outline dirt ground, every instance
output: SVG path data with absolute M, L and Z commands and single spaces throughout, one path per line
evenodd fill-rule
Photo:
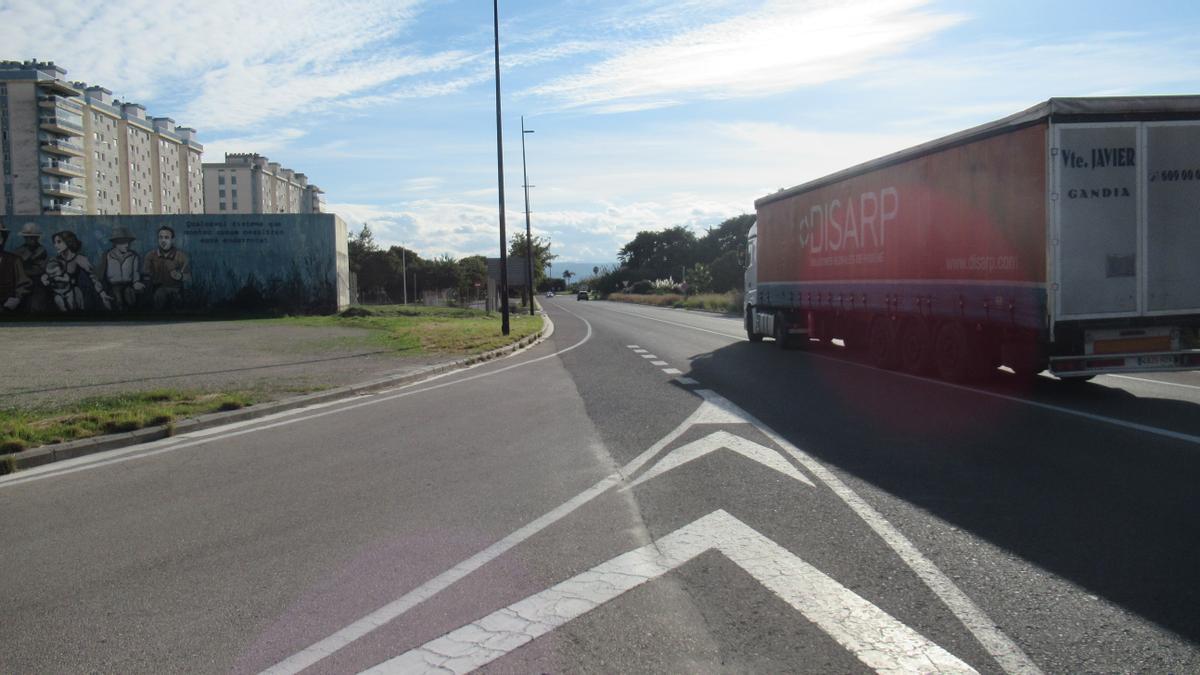
M 27 407 L 54 402 L 68 402 L 99 395 L 166 388 L 210 391 L 255 389 L 275 398 L 320 388 L 328 388 L 416 370 L 448 357 L 401 357 L 370 342 L 369 331 L 351 328 L 324 328 L 237 320 L 232 321 L 0 323 L 0 407 Z

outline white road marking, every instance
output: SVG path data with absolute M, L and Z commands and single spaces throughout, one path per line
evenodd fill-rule
M 688 377 L 682 376 L 675 378 L 675 381 L 682 385 L 691 386 L 697 385 L 700 383 L 695 379 Z
M 676 428 L 621 468 L 617 475 L 607 477 L 588 490 L 486 549 L 391 603 L 268 669 L 267 673 L 297 673 L 411 609 L 528 538 L 586 504 L 622 479 L 626 480 L 694 425 L 703 424 L 752 424 L 792 456 L 797 462 L 829 487 L 884 540 L 917 575 L 947 606 L 1006 672 L 1036 674 L 1041 672 L 1015 644 L 963 592 L 881 515 L 829 471 L 768 427 L 726 399 L 709 390 L 695 390 L 704 399 L 700 406 Z
M 651 365 L 658 366 L 664 366 L 668 365 L 668 362 L 659 360 L 654 360 L 656 361 L 650 361 Z
M 663 372 L 670 375 L 680 375 L 683 373 L 679 369 L 673 368 L 663 368 L 662 371 Z
M 942 601 L 1007 673 L 1037 674 L 1042 672 L 1017 645 L 947 576 L 885 518 L 829 470 L 760 421 L 731 402 L 710 390 L 695 390 L 707 402 L 727 415 L 752 425 L 791 455 L 802 466 L 826 485 L 873 530 Z
M 639 347 L 639 345 L 627 345 L 628 348 L 633 349 L 638 349 Z
M 373 675 L 428 672 L 466 673 L 483 666 L 533 640 L 643 584 L 664 575 L 709 550 L 717 550 L 841 644 L 868 667 L 881 672 L 922 672 L 975 673 L 975 669 L 766 537 L 720 509 L 648 545 L 616 557 L 589 570 L 363 672 Z
M 741 423 L 737 417 L 707 401 L 702 401 L 699 407 L 677 427 L 642 453 L 619 469 L 618 473 L 604 478 L 587 490 L 501 540 L 395 600 L 263 671 L 272 675 L 294 674 L 314 664 L 404 613 L 535 534 L 579 508 L 620 481 L 625 480 L 695 424 Z
M 660 358 L 653 354 L 649 354 L 648 353 L 644 354 L 641 354 L 641 357 L 645 359 L 656 359 Z
M 727 449 L 777 471 L 786 476 L 813 487 L 814 483 L 789 463 L 776 451 L 749 440 L 725 431 L 717 431 L 703 438 L 673 449 L 652 467 L 623 489 L 632 488 L 682 465 L 721 449 Z

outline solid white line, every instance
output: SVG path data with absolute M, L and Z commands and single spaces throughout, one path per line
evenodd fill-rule
M 975 673 L 975 669 L 730 514 L 717 510 L 653 542 L 618 556 L 589 570 L 362 672 L 373 675 L 447 672 L 464 674 L 479 668 L 639 586 L 659 578 L 709 550 L 716 549 L 846 648 L 868 667 L 879 672 L 904 672 Z
M 404 614 L 413 607 L 423 602 L 579 508 L 620 481 L 619 474 L 612 474 L 573 498 L 464 561 L 424 583 L 406 594 L 318 642 L 263 671 L 263 675 L 277 675 L 297 673 L 339 650 L 345 646 Z
M 1056 405 L 947 382 L 941 380 L 881 369 L 845 359 L 811 352 L 806 352 L 808 357 L 830 361 L 848 366 L 906 379 L 913 380 L 1017 403 L 1143 432 L 1189 443 L 1200 445 L 1200 436 L 1170 430 Z M 748 341 L 744 335 L 731 335 L 670 321 L 645 316 L 638 313 L 612 310 L 623 315 L 672 325 L 740 340 Z M 1138 379 L 1127 376 L 1112 375 L 1111 377 Z M 1150 380 L 1159 384 L 1167 384 L 1161 382 Z M 1192 385 L 1176 385 L 1189 387 Z
M 155 443 L 170 443 L 165 447 L 153 444 L 100 453 L 86 458 L 86 464 L 58 470 L 56 465 L 48 465 L 46 472 L 32 475 L 22 472 L 0 477 L 0 489 L 17 485 L 152 456 L 305 421 L 391 401 L 488 377 L 560 356 L 581 346 L 591 339 L 593 332 L 591 323 L 569 311 L 583 322 L 587 329 L 584 337 L 573 345 L 546 355 L 479 374 L 429 386 L 423 386 L 430 382 L 454 376 L 496 362 L 482 362 L 464 369 L 443 373 L 374 394 L 321 404 L 276 414 L 287 419 L 263 425 L 264 420 L 274 419 L 275 415 L 221 427 L 221 433 L 179 443 L 179 439 L 189 438 L 191 434 Z M 511 358 L 541 343 L 535 343 L 506 357 Z M 317 408 L 337 405 L 335 409 L 309 412 Z M 209 429 L 205 434 L 213 434 Z M 244 425 L 249 428 L 236 428 Z
M 744 420 L 755 427 L 782 448 L 813 475 L 824 483 L 866 523 L 945 604 L 1007 673 L 1036 674 L 1042 672 L 1029 658 L 969 597 L 914 545 L 876 510 L 823 465 L 756 418 L 731 402 L 710 390 L 697 390 L 699 394 L 708 402 Z
M 617 483 L 625 480 L 695 424 L 733 419 L 713 406 L 704 402 L 688 418 L 652 446 L 619 469 L 617 474 L 610 475 L 587 490 L 487 548 L 397 599 L 269 668 L 262 673 L 274 675 L 295 674 L 406 612 L 472 571 L 492 560 L 546 527 L 576 510 Z

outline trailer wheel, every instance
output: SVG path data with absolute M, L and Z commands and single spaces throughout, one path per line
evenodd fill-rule
M 877 316 L 872 319 L 869 327 L 867 337 L 867 347 L 871 362 L 878 367 L 891 370 L 895 369 L 900 365 L 894 326 L 894 322 L 890 318 L 883 316 Z
M 930 332 L 926 321 L 918 318 L 910 318 L 903 323 L 900 333 L 899 344 L 899 355 L 902 369 L 907 372 L 915 374 L 927 374 L 932 368 L 932 357 L 933 347 Z
M 748 340 L 753 343 L 762 342 L 764 335 L 755 332 L 753 326 L 753 307 L 746 307 L 744 322 Z
M 979 377 L 982 371 L 980 355 L 970 335 L 962 323 L 951 321 L 941 323 L 937 331 L 933 346 L 933 361 L 939 376 L 949 382 L 960 383 Z

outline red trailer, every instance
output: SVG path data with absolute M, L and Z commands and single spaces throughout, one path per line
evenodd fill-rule
M 1038 373 L 1047 367 L 1060 377 L 1084 377 L 1105 372 L 1193 369 L 1200 366 L 1197 334 L 1200 312 L 1200 96 L 1165 97 L 1053 99 L 1015 115 L 891 155 L 756 200 L 757 222 L 751 233 L 746 285 L 746 330 L 752 342 L 771 335 L 782 347 L 835 338 L 865 349 L 876 365 L 916 372 L 932 371 L 958 382 L 1005 364 L 1018 372 Z

